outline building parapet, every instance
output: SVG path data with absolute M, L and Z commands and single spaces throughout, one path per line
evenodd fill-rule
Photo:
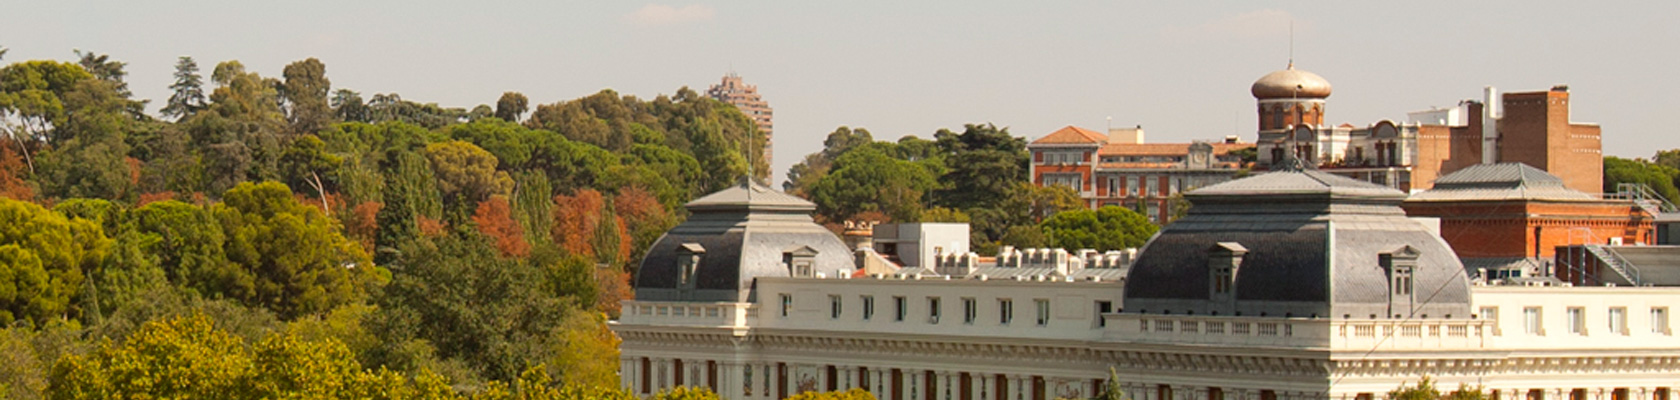
M 669 302 L 622 300 L 619 324 L 705 327 L 748 327 L 756 324 L 758 316 L 758 306 L 753 303 L 721 302 L 708 303 L 690 302 Z
M 1113 313 L 1104 315 L 1108 328 L 1106 338 L 1114 342 L 1159 344 L 1297 348 L 1331 350 L 1399 350 L 1482 349 L 1492 331 L 1490 322 L 1479 320 L 1389 320 L 1203 316 L 1183 316 Z

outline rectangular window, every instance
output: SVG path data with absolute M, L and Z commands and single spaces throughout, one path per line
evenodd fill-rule
M 842 311 L 842 297 L 839 295 L 830 295 L 831 309 L 831 319 L 836 319 L 840 318 Z
M 1039 326 L 1047 326 L 1050 318 L 1050 301 L 1047 299 L 1035 299 L 1036 313 L 1036 324 Z
M 964 316 L 964 323 L 972 325 L 977 318 L 977 301 L 973 298 L 963 298 Z
M 1567 319 L 1569 326 L 1569 332 L 1572 334 L 1581 335 L 1585 335 L 1586 329 L 1584 309 L 1580 307 L 1571 307 L 1567 309 Z
M 861 296 L 862 304 L 862 320 L 868 320 L 872 319 L 874 307 L 874 297 L 865 295 L 866 296 Z
M 1655 307 L 1651 309 L 1651 333 L 1666 335 L 1669 334 L 1669 320 L 1667 307 Z
M 903 322 L 907 314 L 907 302 L 905 297 L 901 296 L 894 296 L 895 308 L 895 315 L 894 322 Z
M 1095 314 L 1096 325 L 1099 327 L 1106 327 L 1106 321 L 1102 315 L 1112 312 L 1112 301 L 1096 301 L 1095 306 L 1096 316 Z
M 1525 333 L 1532 335 L 1543 335 L 1542 326 L 1542 316 L 1540 307 L 1525 307 L 1523 311 L 1524 313 L 1524 321 Z
M 1499 335 L 1499 326 L 1498 307 L 1481 307 L 1479 311 L 1479 317 L 1484 320 L 1488 321 L 1488 325 L 1492 327 L 1494 335 Z
M 1011 323 L 1013 315 L 1013 304 L 1011 299 L 999 299 L 1000 321 L 1000 325 L 1007 325 Z
M 1627 335 L 1626 324 L 1626 307 L 1613 307 L 1608 310 L 1607 315 L 1608 329 L 1614 334 Z
M 782 317 L 788 317 L 793 306 L 793 299 L 791 295 L 787 294 L 780 294 L 780 304 L 781 302 L 780 315 Z
M 928 323 L 933 324 L 938 324 L 941 314 L 941 299 L 938 297 L 929 297 L 928 300 L 929 310 L 928 319 Z

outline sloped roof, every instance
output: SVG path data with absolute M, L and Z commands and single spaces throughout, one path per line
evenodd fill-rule
M 1187 192 L 1185 196 L 1193 198 L 1198 197 L 1267 195 L 1296 194 L 1322 194 L 1334 197 L 1367 197 L 1399 200 L 1405 197 L 1404 193 L 1388 187 L 1316 170 L 1303 171 L 1277 171 L 1222 183 Z
M 1409 200 L 1414 201 L 1512 200 L 1597 200 L 1594 196 L 1568 188 L 1560 178 L 1547 172 L 1522 163 L 1479 164 L 1462 169 L 1437 179 L 1431 189 L 1412 196 Z
M 714 210 L 744 210 L 748 209 L 763 210 L 815 211 L 815 204 L 798 197 L 781 192 L 759 184 L 755 182 L 745 181 L 728 188 L 691 201 L 684 206 L 691 211 Z
M 1184 156 L 1189 154 L 1189 148 L 1193 143 L 1110 143 L 1099 149 L 1099 154 L 1103 156 Z M 1212 147 L 1212 153 L 1216 156 L 1224 155 L 1234 150 L 1255 147 L 1253 143 L 1209 143 Z
M 1031 144 L 1037 145 L 1046 144 L 1050 145 L 1065 144 L 1100 144 L 1106 142 L 1107 136 L 1101 133 L 1075 126 L 1069 125 L 1032 142 Z

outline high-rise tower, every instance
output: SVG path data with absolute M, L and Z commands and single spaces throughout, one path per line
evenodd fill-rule
M 762 156 L 766 165 L 771 165 L 773 152 L 773 139 L 772 108 L 761 97 L 756 89 L 756 85 L 746 85 L 738 75 L 732 72 L 723 77 L 721 83 L 711 86 L 707 91 L 707 96 L 735 106 L 744 114 L 753 119 L 761 132 L 765 135 L 767 140 L 762 150 Z

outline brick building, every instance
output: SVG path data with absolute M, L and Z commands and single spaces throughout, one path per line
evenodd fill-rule
M 1242 172 L 1244 166 L 1240 156 L 1232 153 L 1236 150 L 1253 148 L 1253 144 L 1238 143 L 1234 137 L 1221 142 L 1161 143 L 1143 143 L 1142 128 L 1112 129 L 1109 135 L 1073 126 L 1067 126 L 1030 143 L 1027 147 L 1033 156 L 1030 164 L 1032 181 L 1038 185 L 1062 185 L 1075 189 L 1091 208 L 1113 205 L 1139 210 L 1153 222 L 1165 222 L 1170 214 L 1169 199 L 1176 193 L 1228 181 Z
M 765 135 L 767 140 L 762 151 L 765 164 L 769 166 L 773 159 L 773 137 L 772 108 L 761 97 L 756 89 L 756 85 L 746 85 L 738 75 L 732 72 L 723 77 L 721 83 L 711 86 L 706 93 L 708 97 L 733 105 L 739 109 L 742 113 L 753 119 L 761 132 Z
M 1570 122 L 1567 87 L 1559 86 L 1547 91 L 1499 94 L 1491 87 L 1485 89 L 1483 100 L 1466 100 L 1454 108 L 1414 112 L 1405 124 L 1384 119 L 1361 128 L 1350 124 L 1330 125 L 1325 122 L 1327 99 L 1332 92 L 1328 81 L 1314 73 L 1288 67 L 1261 77 L 1251 87 L 1259 115 L 1258 140 L 1259 169 L 1283 162 L 1290 155 L 1325 171 L 1412 192 L 1430 189 L 1437 178 L 1472 165 L 1502 162 L 1521 162 L 1562 177 L 1566 186 L 1585 193 L 1602 193 L 1602 170 L 1600 128 L 1596 125 Z
M 1568 276 L 1569 268 L 1553 268 L 1559 256 L 1556 249 L 1560 246 L 1618 244 L 1654 244 L 1655 238 L 1652 213 L 1629 200 L 1608 200 L 1569 187 L 1564 179 L 1523 163 L 1511 162 L 1470 166 L 1440 178 L 1432 189 L 1410 196 L 1402 206 L 1409 216 L 1440 218 L 1440 233 L 1473 272 L 1480 267 L 1497 277 L 1552 275 Z

